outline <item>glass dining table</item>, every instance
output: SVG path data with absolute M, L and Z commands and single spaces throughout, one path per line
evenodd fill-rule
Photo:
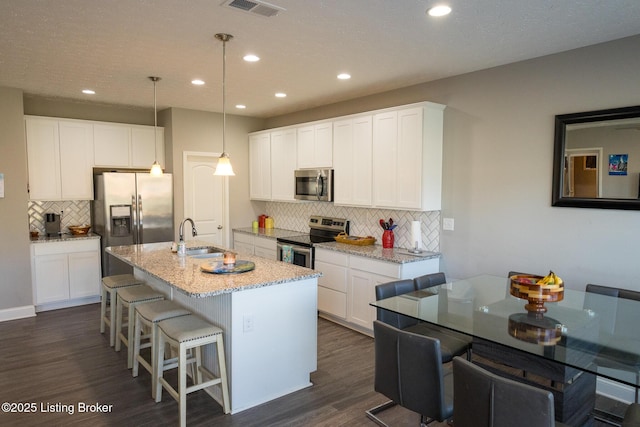
M 510 295 L 509 279 L 505 277 L 482 275 L 376 301 L 370 304 L 380 310 L 387 310 L 473 337 L 472 350 L 474 360 L 495 372 L 548 389 L 553 392 L 556 403 L 556 419 L 571 425 L 588 425 L 594 411 L 596 380 L 597 376 L 637 389 L 640 385 L 640 302 L 565 288 L 562 301 L 545 303 L 546 313 L 530 313 L 524 308 L 527 301 Z

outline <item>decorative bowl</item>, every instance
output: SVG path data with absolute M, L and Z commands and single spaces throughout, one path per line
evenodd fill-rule
M 69 225 L 68 228 L 72 235 L 86 235 L 89 231 L 91 227 L 90 225 Z
M 525 305 L 525 309 L 529 312 L 534 313 L 544 313 L 548 310 L 544 305 L 545 302 L 555 302 L 562 301 L 564 296 L 564 285 L 562 279 L 558 278 L 558 283 L 548 284 L 542 284 L 537 282 L 544 278 L 541 276 L 525 274 L 518 274 L 510 277 L 510 294 L 515 297 L 527 300 L 528 304 Z

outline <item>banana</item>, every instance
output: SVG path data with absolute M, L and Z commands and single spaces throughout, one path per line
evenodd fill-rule
M 556 283 L 557 282 L 556 277 L 557 277 L 553 271 L 550 271 L 550 273 L 541 279 L 537 281 L 537 284 L 544 285 L 552 285 Z

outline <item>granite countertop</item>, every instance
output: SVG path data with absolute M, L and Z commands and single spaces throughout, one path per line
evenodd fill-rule
M 39 235 L 39 237 L 35 238 L 30 238 L 30 243 L 47 243 L 68 241 L 72 241 L 94 239 L 100 239 L 102 236 L 90 232 L 90 233 L 83 235 L 73 235 L 69 233 L 64 233 L 54 236 Z
M 239 255 L 239 259 L 255 262 L 255 269 L 246 273 L 232 274 L 214 274 L 201 271 L 200 264 L 221 262 L 221 258 L 211 258 L 205 259 L 186 256 L 181 257 L 171 251 L 172 242 L 162 242 L 147 244 L 107 247 L 106 252 L 152 276 L 165 282 L 179 291 L 191 297 L 201 298 L 239 291 L 297 281 L 321 276 L 320 272 L 295 265 L 244 254 Z M 195 240 L 187 242 L 187 248 L 210 247 L 210 243 Z
M 242 233 L 247 234 L 251 234 L 256 236 L 269 238 L 274 239 L 296 235 L 309 234 L 304 232 L 290 230 L 277 228 L 260 228 L 256 230 L 251 227 L 245 227 L 243 228 L 234 228 L 233 231 Z
M 355 255 L 361 256 L 383 261 L 395 263 L 408 263 L 421 261 L 434 258 L 438 258 L 442 255 L 437 252 L 425 252 L 420 256 L 411 255 L 401 248 L 386 249 L 379 245 L 371 245 L 363 246 L 334 242 L 327 242 L 325 243 L 318 243 L 314 245 L 315 247 Z

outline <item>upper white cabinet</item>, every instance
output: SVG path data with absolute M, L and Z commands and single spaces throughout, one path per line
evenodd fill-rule
M 381 112 L 373 115 L 373 206 L 383 208 L 406 209 L 428 211 L 441 210 L 442 157 L 443 105 L 423 102 L 420 106 Z
M 271 132 L 267 131 L 255 133 L 249 136 L 250 184 L 250 199 L 255 200 L 281 201 L 294 202 L 294 172 L 296 168 L 296 158 L 297 148 L 296 144 L 297 136 L 295 128 L 284 128 Z
M 294 194 L 294 174 L 297 163 L 297 137 L 295 128 L 286 128 L 271 133 L 271 192 L 272 200 L 277 201 L 295 201 Z
M 443 123 L 444 105 L 427 102 L 413 104 L 340 117 L 330 121 L 317 122 L 259 132 L 250 135 L 250 190 L 251 200 L 294 201 L 293 174 L 294 169 L 334 168 L 334 201 L 336 205 L 427 211 L 441 210 Z
M 88 200 L 93 199 L 92 179 L 93 151 L 92 126 L 83 121 L 65 120 L 28 116 L 25 118 L 29 179 L 29 192 L 31 200 Z
M 372 115 L 357 117 L 333 122 L 334 154 L 333 166 L 334 170 L 334 200 L 335 204 L 368 207 L 372 205 Z
M 333 165 L 333 129 L 332 122 L 323 122 L 297 128 L 297 167 L 302 169 L 305 168 L 331 168 Z
M 157 139 L 154 137 L 154 126 L 133 125 L 112 123 L 96 123 L 93 127 L 94 136 L 95 166 L 114 167 L 149 168 L 156 159 L 164 167 L 164 128 L 157 128 Z
M 271 200 L 271 135 L 267 132 L 255 134 L 249 136 L 250 166 L 250 198 L 253 200 Z

